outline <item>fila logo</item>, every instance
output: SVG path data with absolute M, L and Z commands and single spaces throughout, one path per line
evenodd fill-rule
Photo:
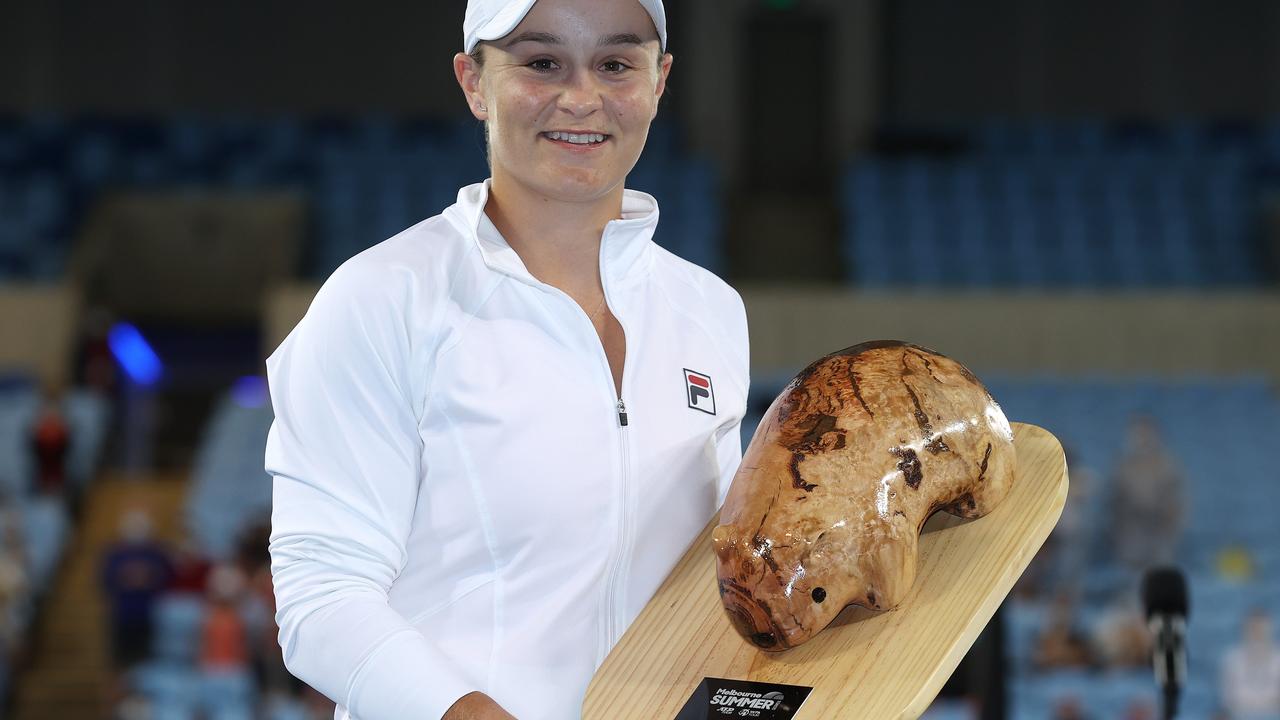
M 710 376 L 685 368 L 684 372 L 688 407 L 714 415 L 716 414 L 714 392 Z

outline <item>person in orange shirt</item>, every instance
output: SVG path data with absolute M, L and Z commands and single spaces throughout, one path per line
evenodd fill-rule
M 208 584 L 209 606 L 203 627 L 200 660 L 201 668 L 206 672 L 228 672 L 247 671 L 249 667 L 249 656 L 245 624 L 239 612 L 238 603 L 245 584 L 241 572 L 233 566 L 222 565 L 215 568 L 210 575 Z

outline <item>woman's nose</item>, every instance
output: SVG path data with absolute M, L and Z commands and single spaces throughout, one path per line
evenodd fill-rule
M 576 71 L 568 77 L 560 95 L 558 104 L 561 109 L 577 117 L 582 117 L 590 114 L 602 106 L 602 88 L 590 71 Z

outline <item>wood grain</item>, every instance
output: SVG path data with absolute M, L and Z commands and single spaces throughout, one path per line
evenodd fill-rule
M 1069 482 L 1062 447 L 1050 432 L 1032 425 L 1013 423 L 1018 460 L 1017 480 L 1007 499 L 984 518 L 967 521 L 939 512 L 928 521 L 921 536 L 919 573 L 909 594 L 896 610 L 878 613 L 851 606 L 805 645 L 779 653 L 767 653 L 745 642 L 731 626 L 717 593 L 715 562 L 710 543 L 712 520 L 596 672 L 583 703 L 583 720 L 673 719 L 704 677 L 720 677 L 810 686 L 814 689 L 795 720 L 834 718 L 915 718 L 924 712 L 1055 526 L 1064 506 Z

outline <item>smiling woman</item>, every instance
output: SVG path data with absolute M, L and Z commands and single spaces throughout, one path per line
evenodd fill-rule
M 578 716 L 590 677 L 714 513 L 740 461 L 740 430 L 749 378 L 746 315 L 739 294 L 714 275 L 653 243 L 659 215 L 656 199 L 624 186 L 645 145 L 674 60 L 666 51 L 666 15 L 659 0 L 470 0 L 464 22 L 464 47 L 452 64 L 471 113 L 488 129 L 491 178 L 460 190 L 457 204 L 345 262 L 321 289 L 302 322 L 267 361 L 275 416 L 265 462 L 274 479 L 272 566 L 286 664 L 292 672 L 339 703 L 338 719 L 510 718 L 558 720 Z

